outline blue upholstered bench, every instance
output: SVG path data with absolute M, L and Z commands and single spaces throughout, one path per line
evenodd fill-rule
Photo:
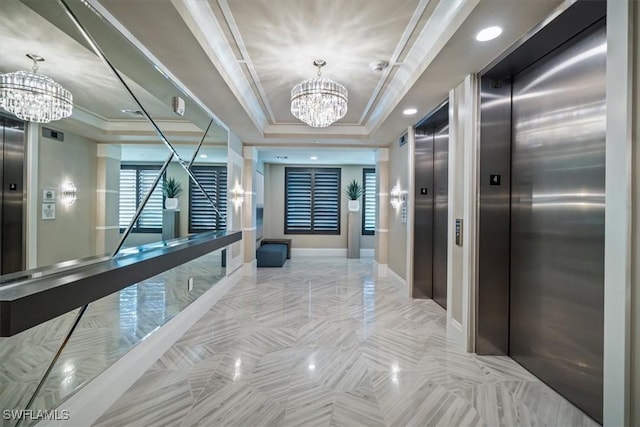
M 263 245 L 256 250 L 257 266 L 260 267 L 282 267 L 286 261 L 288 246 L 285 244 L 268 243 Z

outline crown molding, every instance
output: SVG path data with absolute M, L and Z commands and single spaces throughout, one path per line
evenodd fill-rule
M 240 103 L 256 127 L 261 131 L 267 126 L 268 122 L 259 102 L 253 91 L 226 38 L 210 6 L 207 1 L 171 0 L 171 2 L 178 12 L 226 83 L 229 88 Z
M 376 131 L 401 101 L 428 67 L 474 9 L 479 4 L 480 0 L 457 0 L 447 1 L 441 0 L 430 17 L 412 46 L 403 62 L 403 66 L 399 68 L 376 106 L 373 110 L 366 124 L 366 128 L 369 134 Z

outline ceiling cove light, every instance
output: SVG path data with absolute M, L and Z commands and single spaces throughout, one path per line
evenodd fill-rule
M 311 155 L 310 160 L 318 160 L 318 157 L 316 156 L 312 156 Z
M 501 27 L 496 26 L 492 26 L 484 29 L 477 33 L 475 37 L 477 41 L 483 42 L 492 40 L 500 36 L 503 31 Z
M 321 68 L 326 65 L 326 61 L 319 59 L 313 63 L 318 69 L 317 77 L 302 82 L 292 88 L 291 93 L 291 111 L 293 115 L 311 127 L 326 127 L 345 116 L 347 111 L 348 93 L 344 86 L 329 79 L 321 78 Z
M 403 114 L 408 116 L 415 115 L 417 113 L 417 109 L 413 108 L 408 108 L 403 111 Z
M 38 62 L 43 62 L 44 58 L 34 54 L 25 55 L 34 62 L 32 71 L 19 71 L 11 73 L 0 74 L 0 106 L 22 120 L 40 123 L 46 123 L 68 117 L 72 114 L 73 104 L 72 94 L 46 75 L 38 73 Z

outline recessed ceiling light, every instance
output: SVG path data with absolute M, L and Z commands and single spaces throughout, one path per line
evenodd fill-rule
M 316 160 L 319 158 L 316 156 L 312 156 L 311 155 L 310 160 Z
M 317 144 L 321 142 L 318 140 L 314 140 L 314 144 L 315 143 Z
M 403 112 L 404 115 L 413 115 L 417 113 L 417 109 L 413 108 L 407 108 L 409 109 L 405 109 Z
M 209 157 L 205 154 L 200 154 L 199 158 L 200 157 L 201 158 L 205 158 Z
M 481 42 L 493 40 L 502 34 L 502 28 L 497 26 L 492 26 L 487 28 L 486 28 L 477 33 L 475 37 L 477 41 L 481 41 Z

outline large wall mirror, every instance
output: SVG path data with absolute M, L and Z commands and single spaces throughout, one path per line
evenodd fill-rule
M 27 54 L 43 57 L 36 73 L 50 77 L 73 95 L 73 110 L 69 117 L 42 123 L 18 117 L 15 105 L 10 105 L 5 92 L 0 110 L 2 208 L 0 212 L 2 275 L 54 265 L 80 259 L 87 262 L 144 245 L 198 233 L 226 229 L 228 135 L 224 127 L 212 119 L 212 115 L 179 89 L 157 64 L 153 63 L 89 6 L 80 0 L 51 1 L 31 0 L 3 0 L 0 6 L 0 74 L 32 70 L 33 64 Z M 115 74 L 95 50 L 72 17 L 76 18 L 120 77 Z M 173 156 L 166 142 L 171 145 L 181 160 Z M 156 180 L 160 183 L 153 192 L 147 194 Z M 158 129 L 165 135 L 166 143 L 159 135 Z M 154 122 L 146 119 L 145 110 Z

